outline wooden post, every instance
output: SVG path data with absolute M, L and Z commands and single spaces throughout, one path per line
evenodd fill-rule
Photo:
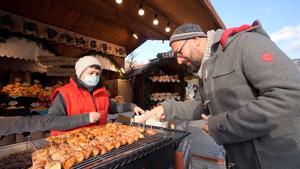
M 32 79 L 32 75 L 31 72 L 25 72 L 25 80 L 23 81 L 30 83 L 31 85 L 31 80 L 32 80 L 31 77 Z

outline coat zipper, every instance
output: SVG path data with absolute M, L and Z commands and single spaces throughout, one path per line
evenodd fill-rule
M 208 73 L 208 69 L 206 69 L 206 67 L 207 63 L 211 60 L 207 60 L 203 66 L 205 67 L 203 67 L 204 69 L 204 74 L 205 72 L 204 77 L 203 85 L 204 91 L 204 95 L 205 99 L 204 103 L 206 107 L 207 107 L 210 114 L 211 114 L 212 110 L 210 104 L 210 95 L 209 97 L 210 89 L 210 81 L 213 79 L 209 79 Z
M 91 94 L 91 95 L 93 102 L 96 112 L 98 112 L 98 108 L 97 108 L 95 99 L 94 95 Z

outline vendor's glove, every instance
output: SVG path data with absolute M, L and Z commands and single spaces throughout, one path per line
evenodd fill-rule
M 101 114 L 98 112 L 91 112 L 90 111 L 89 116 L 90 123 L 94 123 L 98 121 L 101 117 Z

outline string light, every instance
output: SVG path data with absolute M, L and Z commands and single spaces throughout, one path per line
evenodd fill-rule
M 144 16 L 145 14 L 145 9 L 144 9 L 142 4 L 139 5 L 138 15 L 140 16 Z M 155 14 L 154 15 L 153 22 L 152 20 L 153 25 L 157 26 L 159 23 L 158 16 L 159 15 Z M 171 30 L 170 24 L 168 21 L 167 24 L 164 30 L 165 30 L 165 32 L 169 33 Z M 136 39 L 138 39 L 139 38 L 137 34 L 135 33 L 133 33 L 132 36 Z M 122 3 L 122 0 L 116 0 L 117 3 L 120 4 Z M 152 11 L 154 12 L 153 9 Z
M 133 37 L 136 39 L 138 39 L 138 35 L 135 33 L 133 33 Z
M 157 18 L 157 14 L 155 14 L 153 21 L 154 26 L 155 25 L 158 25 L 159 22 Z
M 125 72 L 124 68 L 120 68 L 120 72 L 124 74 Z
M 139 8 L 138 13 L 141 17 L 142 16 L 146 13 L 145 12 L 143 8 L 142 4 L 140 4 L 140 8 Z
M 165 26 L 165 31 L 168 32 L 170 32 L 171 31 L 169 22 L 168 21 L 166 28 Z
M 117 5 L 118 4 L 122 4 L 122 0 L 116 0 Z

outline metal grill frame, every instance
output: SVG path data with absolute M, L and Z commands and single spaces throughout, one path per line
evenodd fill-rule
M 150 129 L 148 128 L 156 129 L 160 132 L 153 136 L 147 136 L 143 139 L 141 139 L 131 144 L 122 146 L 120 148 L 111 150 L 105 154 L 92 157 L 80 163 L 73 166 L 73 169 L 107 169 L 126 168 L 126 164 L 127 165 L 152 154 L 159 151 L 164 149 L 170 151 L 174 152 L 179 143 L 182 139 L 190 134 L 189 132 L 175 129 L 169 129 L 160 127 L 145 125 L 145 129 Z M 23 152 L 28 148 L 29 144 L 33 151 L 35 147 L 39 148 L 46 144 L 46 139 L 40 139 L 27 142 L 19 143 L 0 147 L 0 160 L 2 156 L 3 157 L 1 152 L 7 151 L 6 154 L 11 150 L 12 153 Z M 137 123 L 133 123 L 132 126 L 142 126 Z

